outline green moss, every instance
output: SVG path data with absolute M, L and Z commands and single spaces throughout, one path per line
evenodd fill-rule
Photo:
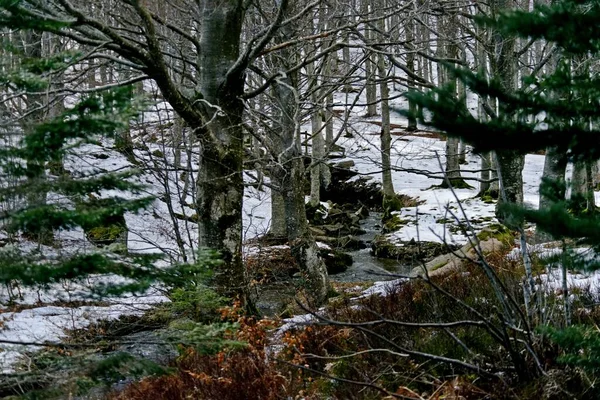
M 494 238 L 501 242 L 504 245 L 511 246 L 514 242 L 515 237 L 512 231 L 505 226 L 500 224 L 492 224 L 487 227 L 476 236 L 481 241 L 485 241 L 491 238 Z
M 331 287 L 328 289 L 327 296 L 329 299 L 337 297 L 341 295 L 341 293 L 340 293 L 332 287 Z
M 406 220 L 402 220 L 397 214 L 394 214 L 384 220 L 383 223 L 383 232 L 386 233 L 393 232 L 399 230 L 402 226 L 406 224 L 407 222 Z
M 483 202 L 487 204 L 491 204 L 494 203 L 495 199 L 491 196 L 489 194 L 485 194 L 481 197 Z
M 489 204 L 491 204 L 495 202 L 498 198 L 498 191 L 494 190 L 488 190 L 483 193 L 481 193 L 478 195 L 484 203 Z
M 387 214 L 391 214 L 391 212 L 396 211 L 400 211 L 404 205 L 403 201 L 397 196 L 395 195 L 393 196 L 384 196 L 383 199 L 383 208 L 385 213 Z
M 449 261 L 445 260 L 441 262 L 428 269 L 429 272 L 432 272 L 441 268 L 447 265 Z
M 125 230 L 124 226 L 116 225 L 110 225 L 108 226 L 100 226 L 90 229 L 87 233 L 88 239 L 94 242 L 101 242 L 116 241 Z

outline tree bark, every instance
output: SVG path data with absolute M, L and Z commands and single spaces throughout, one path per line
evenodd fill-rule
M 382 178 L 382 187 L 384 198 L 387 197 L 393 198 L 395 196 L 395 192 L 392 179 L 391 166 L 391 133 L 390 120 L 389 97 L 389 90 L 387 82 L 387 72 L 385 66 L 384 56 L 379 53 L 377 64 L 380 82 L 381 102 L 381 108 L 382 122 L 380 135 L 381 141 Z
M 408 101 L 409 109 L 409 113 L 406 130 L 410 132 L 416 131 L 418 127 L 417 122 L 417 108 L 415 102 L 411 100 Z M 414 47 L 415 32 L 414 19 L 410 15 L 406 23 L 406 42 L 412 47 Z M 417 73 L 415 59 L 415 51 L 409 51 L 406 56 L 406 66 L 412 73 Z M 408 76 L 408 92 L 415 90 L 415 81 L 412 76 Z M 414 8 L 410 11 L 414 13 Z M 415 3 L 413 1 L 413 8 Z
M 242 261 L 242 206 L 244 186 L 242 177 L 243 161 L 243 139 L 242 122 L 243 104 L 240 99 L 244 89 L 244 79 L 241 73 L 230 74 L 229 71 L 238 59 L 240 48 L 240 37 L 244 14 L 243 0 L 203 0 L 201 4 L 202 20 L 200 36 L 202 51 L 199 55 L 198 92 L 204 97 L 198 101 L 204 120 L 208 122 L 205 127 L 194 126 L 197 130 L 202 128 L 196 203 L 199 220 L 199 248 L 211 248 L 219 251 L 224 262 L 215 272 L 214 281 L 222 294 L 239 296 L 243 302 L 249 303 L 248 281 Z
M 511 203 L 522 204 L 523 200 L 523 188 L 522 171 L 524 166 L 525 156 L 517 152 L 508 150 L 496 151 L 497 168 L 499 172 L 500 182 L 500 192 L 497 205 L 496 214 L 500 221 L 504 221 L 505 217 L 500 211 L 503 203 Z M 492 63 L 492 73 L 499 78 L 503 90 L 510 94 L 516 88 L 517 70 L 517 55 L 515 51 L 515 37 L 506 37 L 497 31 L 493 33 L 493 42 L 496 56 Z M 510 9 L 512 3 L 507 0 L 497 0 L 492 4 L 493 12 L 497 13 Z
M 324 262 L 319 255 L 318 248 L 310 232 L 307 221 L 303 188 L 304 184 L 304 170 L 299 129 L 297 121 L 297 109 L 298 105 L 295 96 L 295 82 L 288 77 L 277 82 L 274 87 L 275 98 L 280 111 L 280 129 L 281 145 L 280 149 L 274 149 L 278 159 L 271 167 L 274 186 L 279 189 L 284 202 L 286 231 L 291 250 L 306 283 L 305 288 L 310 306 L 315 307 L 324 303 L 327 298 L 329 287 L 329 280 Z
M 330 285 L 326 267 L 320 256 L 316 243 L 310 232 L 306 216 L 304 189 L 304 165 L 301 144 L 299 115 L 298 82 L 297 73 L 292 73 L 278 79 L 273 87 L 274 106 L 278 111 L 278 118 L 275 123 L 276 127 L 273 133 L 276 137 L 271 143 L 271 153 L 277 159 L 268 166 L 272 176 L 273 190 L 278 191 L 281 196 L 285 213 L 285 229 L 292 254 L 302 274 L 306 296 L 311 307 L 316 307 L 326 302 Z M 276 68 L 284 68 L 294 64 L 295 56 L 293 49 L 285 49 L 277 60 L 280 64 Z M 292 36 L 291 27 L 287 26 L 281 32 L 283 41 Z M 318 170 L 318 163 L 314 168 Z
M 373 60 L 374 56 L 369 49 L 366 49 L 367 55 L 365 62 L 366 102 L 367 111 L 366 114 L 367 117 L 372 117 L 377 115 L 377 92 L 375 79 L 376 75 L 376 64 Z M 369 14 L 369 4 L 372 0 L 362 0 L 361 10 L 364 16 Z M 365 28 L 364 35 L 368 42 L 370 42 L 374 34 L 370 28 Z
M 491 186 L 490 182 L 491 174 L 490 168 L 492 167 L 491 162 L 491 154 L 488 152 L 479 155 L 481 160 L 481 169 L 480 178 L 482 181 L 480 182 L 479 189 L 478 197 L 482 197 L 489 192 Z

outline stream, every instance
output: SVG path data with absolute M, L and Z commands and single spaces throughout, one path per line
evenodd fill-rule
M 404 266 L 395 260 L 378 258 L 371 255 L 371 243 L 377 235 L 381 233 L 381 223 L 382 213 L 370 212 L 368 217 L 362 220 L 360 224 L 362 229 L 367 232 L 357 237 L 366 243 L 367 248 L 359 250 L 345 252 L 353 257 L 353 264 L 344 272 L 338 274 L 330 275 L 331 281 L 344 282 L 379 281 L 397 279 L 392 274 L 407 274 L 412 270 L 412 266 Z

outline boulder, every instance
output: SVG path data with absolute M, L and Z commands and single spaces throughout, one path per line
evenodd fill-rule
M 386 235 L 380 235 L 375 237 L 372 243 L 372 249 L 371 254 L 379 258 L 384 258 L 393 259 L 404 265 L 417 265 L 430 260 L 438 256 L 449 252 L 458 248 L 457 246 L 434 242 L 416 242 L 414 239 L 407 242 L 392 242 Z
M 480 260 L 479 254 L 484 256 L 491 253 L 502 250 L 506 248 L 506 244 L 493 236 L 487 239 L 479 242 L 479 251 L 470 243 L 465 245 L 457 251 L 441 255 L 420 266 L 414 268 L 411 272 L 411 276 L 423 276 L 426 268 L 429 276 L 441 276 L 460 269 L 465 263 L 476 262 Z
M 340 251 L 329 249 L 320 249 L 320 254 L 327 268 L 328 275 L 332 275 L 344 272 L 352 265 L 353 261 L 352 257 L 349 255 Z

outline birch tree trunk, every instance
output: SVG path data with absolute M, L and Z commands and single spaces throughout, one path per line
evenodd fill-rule
M 380 135 L 381 141 L 382 187 L 384 198 L 395 198 L 395 192 L 392 179 L 391 162 L 391 133 L 390 120 L 389 97 L 389 90 L 387 80 L 387 71 L 386 69 L 384 55 L 379 54 L 377 67 L 380 81 L 381 105 L 381 116 L 382 114 Z
M 377 64 L 376 64 L 379 82 L 381 113 L 381 129 L 380 134 L 381 148 L 382 188 L 384 198 L 383 203 L 386 214 L 396 209 L 395 205 L 389 210 L 385 209 L 393 204 L 396 197 L 392 179 L 391 162 L 391 135 L 390 116 L 389 99 L 388 72 L 386 67 L 385 56 L 381 52 L 377 54 Z M 377 30 L 384 33 L 386 29 L 385 20 L 383 13 L 384 5 L 384 0 L 371 0 L 373 13 L 378 17 L 377 24 Z

